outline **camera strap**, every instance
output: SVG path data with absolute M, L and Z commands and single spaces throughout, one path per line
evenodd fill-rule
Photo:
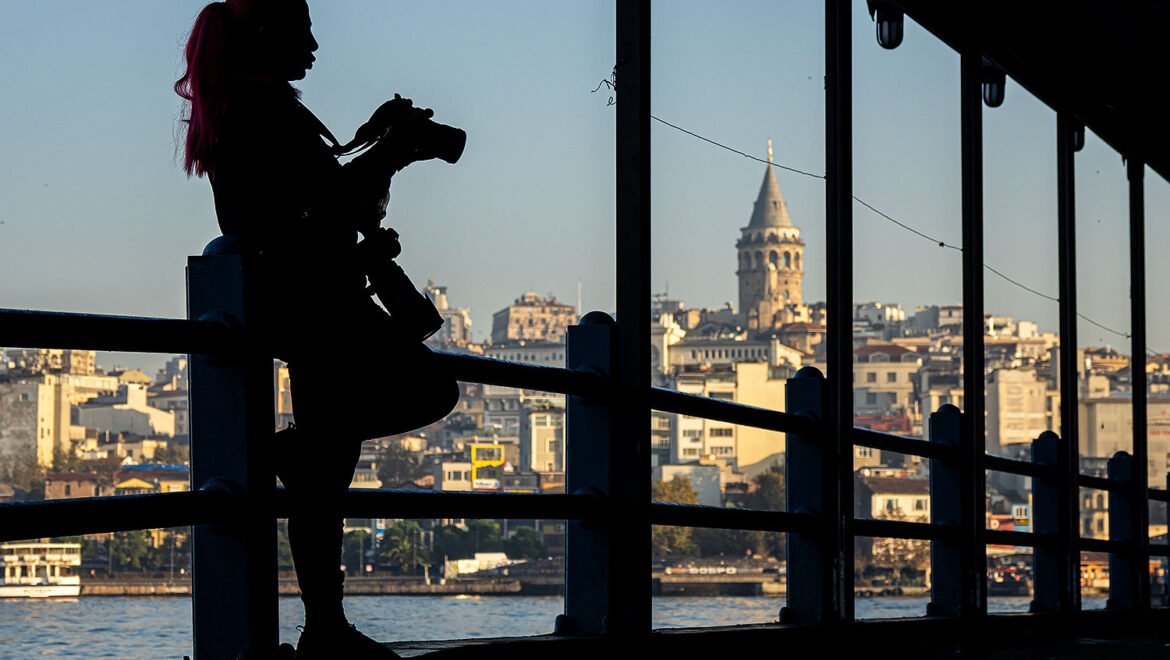
M 330 145 L 330 149 L 335 157 L 347 156 L 358 152 L 372 145 L 372 143 L 365 143 L 355 150 L 352 143 L 343 146 L 337 139 L 323 122 L 310 110 L 302 103 L 298 99 L 297 104 L 309 119 L 320 136 L 324 138 Z

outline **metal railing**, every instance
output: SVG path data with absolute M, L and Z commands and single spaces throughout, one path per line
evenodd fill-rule
M 557 621 L 557 632 L 630 639 L 650 634 L 650 524 L 788 532 L 788 600 L 780 621 L 822 625 L 826 631 L 853 622 L 853 542 L 864 535 L 931 540 L 931 618 L 920 623 L 950 635 L 964 622 L 980 621 L 968 631 L 986 631 L 986 545 L 1003 543 L 1034 548 L 1034 612 L 1079 614 L 1079 551 L 1092 550 L 1110 554 L 1110 609 L 1149 614 L 1147 558 L 1170 556 L 1170 544 L 1150 545 L 1145 524 L 1147 501 L 1170 502 L 1170 491 L 1147 487 L 1144 415 L 1135 417 L 1135 454 L 1111 458 L 1107 478 L 1078 475 L 1077 438 L 1076 350 L 1060 352 L 1062 437 L 1047 432 L 1033 442 L 1031 463 L 984 453 L 982 328 L 978 322 L 964 325 L 964 395 L 968 414 L 946 405 L 931 416 L 928 442 L 852 427 L 852 338 L 849 333 L 852 299 L 852 4 L 846 0 L 825 0 L 827 305 L 832 324 L 826 338 L 827 376 L 806 367 L 787 383 L 785 413 L 649 387 L 650 0 L 616 2 L 616 74 L 622 83 L 616 114 L 617 319 L 593 313 L 568 332 L 567 369 L 523 365 L 467 355 L 440 356 L 462 380 L 566 394 L 566 495 L 354 492 L 342 500 L 343 515 L 550 517 L 567 519 L 565 612 Z M 0 345 L 191 354 L 191 492 L 0 506 L 0 540 L 193 524 L 195 651 L 200 658 L 234 657 L 238 650 L 276 642 L 275 520 L 288 511 L 287 497 L 276 489 L 268 444 L 273 427 L 271 359 L 250 334 L 246 259 L 214 250 L 189 262 L 188 320 L 0 310 Z M 786 433 L 787 511 L 758 511 L 650 502 L 649 411 L 653 409 Z M 966 318 L 983 318 L 982 134 L 979 69 L 982 53 L 964 45 L 960 57 L 963 218 L 963 299 Z M 930 462 L 931 521 L 926 523 L 858 518 L 854 515 L 852 450 L 857 446 L 922 457 Z M 1060 334 L 1065 346 L 1076 346 L 1075 207 L 1073 168 L 1078 121 L 1057 108 Z M 1033 526 L 1029 532 L 986 529 L 985 472 L 990 469 L 1033 479 Z M 1133 355 L 1145 354 L 1141 158 L 1130 157 Z M 1081 486 L 1109 491 L 1110 539 L 1083 539 L 1078 532 L 1077 502 Z M 1033 625 L 1011 618 L 1002 629 L 1019 636 L 1035 635 Z M 1145 402 L 1144 371 L 1134 370 L 1134 405 Z M 1034 617 L 1054 630 L 1068 618 Z M 901 635 L 906 623 L 885 626 Z

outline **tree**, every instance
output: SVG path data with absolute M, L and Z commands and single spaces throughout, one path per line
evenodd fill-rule
M 145 572 L 148 567 L 151 550 L 149 534 L 146 530 L 133 530 L 114 533 L 111 537 L 109 551 L 111 555 L 112 566 L 116 569 L 126 571 L 133 570 Z
M 874 566 L 892 569 L 898 578 L 905 577 L 910 579 L 929 566 L 930 554 L 930 541 L 917 539 L 889 538 L 876 538 L 871 540 L 871 562 Z M 908 518 L 900 508 L 886 513 L 883 519 L 904 521 Z
M 531 527 L 520 527 L 504 544 L 506 552 L 509 558 L 527 558 L 536 559 L 548 557 L 548 550 L 536 529 Z
M 695 546 L 692 540 L 693 530 L 690 528 L 654 525 L 652 529 L 652 537 L 653 557 L 658 558 L 669 556 L 685 556 L 695 553 Z M 697 504 L 697 495 L 689 480 L 676 475 L 670 482 L 659 481 L 652 483 L 652 500 L 680 504 Z
M 55 447 L 53 451 L 52 462 L 52 470 L 55 472 L 72 472 L 78 470 L 80 465 L 80 461 L 71 442 L 68 448 L 60 446 Z
M 468 532 L 472 546 L 474 552 L 499 552 L 503 550 L 501 527 L 498 521 L 486 519 L 467 520 Z
M 692 539 L 700 555 L 704 557 L 724 556 L 729 557 L 742 557 L 752 555 L 759 555 L 767 549 L 766 533 L 758 530 L 746 530 L 697 528 L 692 531 Z
M 277 531 L 277 558 L 278 568 L 286 570 L 293 568 L 293 560 L 287 530 L 287 522 L 279 525 Z
M 460 559 L 472 557 L 474 552 L 469 532 L 452 525 L 446 525 L 436 530 L 434 534 L 433 547 L 434 556 L 436 560 L 445 559 Z
M 417 566 L 431 566 L 430 551 L 421 544 L 421 530 L 417 522 L 402 520 L 396 522 L 387 529 L 378 547 L 378 558 L 380 563 L 396 567 L 400 573 L 416 572 Z
M 370 533 L 363 529 L 346 532 L 343 539 L 342 562 L 346 567 L 348 573 L 363 574 L 366 563 L 366 553 L 369 548 Z
M 754 487 L 749 500 L 751 508 L 763 510 L 781 511 L 786 509 L 786 482 L 784 469 L 777 465 L 773 465 L 766 471 L 756 476 L 752 481 Z M 783 533 L 766 533 L 763 538 L 765 549 L 769 555 L 777 559 L 782 560 L 786 558 L 786 545 L 787 535 Z
M 426 474 L 419 457 L 400 443 L 390 442 L 381 454 L 379 460 L 378 476 L 384 488 L 417 479 Z

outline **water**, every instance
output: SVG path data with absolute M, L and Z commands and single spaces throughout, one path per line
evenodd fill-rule
M 96 597 L 58 601 L 32 601 L 0 600 L 0 656 L 6 659 L 75 657 L 94 658 L 180 658 L 191 653 L 191 601 L 185 598 Z M 379 640 L 416 640 L 534 635 L 552 632 L 554 616 L 563 610 L 561 597 L 370 596 L 347 598 L 346 606 L 351 620 L 364 632 Z M 761 597 L 665 597 L 653 599 L 654 627 L 718 626 L 774 622 L 784 599 Z M 894 618 L 920 616 L 925 613 L 927 597 L 858 599 L 856 606 L 858 618 Z M 280 598 L 280 640 L 295 643 L 304 611 L 298 598 Z M 993 612 L 1026 611 L 1029 598 L 994 598 L 988 606 Z M 1101 607 L 1104 599 L 1085 598 L 1085 609 Z

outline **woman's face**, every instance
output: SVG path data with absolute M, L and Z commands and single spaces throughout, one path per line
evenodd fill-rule
M 283 3 L 289 9 L 281 11 L 260 28 L 260 44 L 262 56 L 262 65 L 267 73 L 284 80 L 292 81 L 303 79 L 315 60 L 314 53 L 319 46 L 311 31 L 311 22 L 306 2 L 293 3 Z

